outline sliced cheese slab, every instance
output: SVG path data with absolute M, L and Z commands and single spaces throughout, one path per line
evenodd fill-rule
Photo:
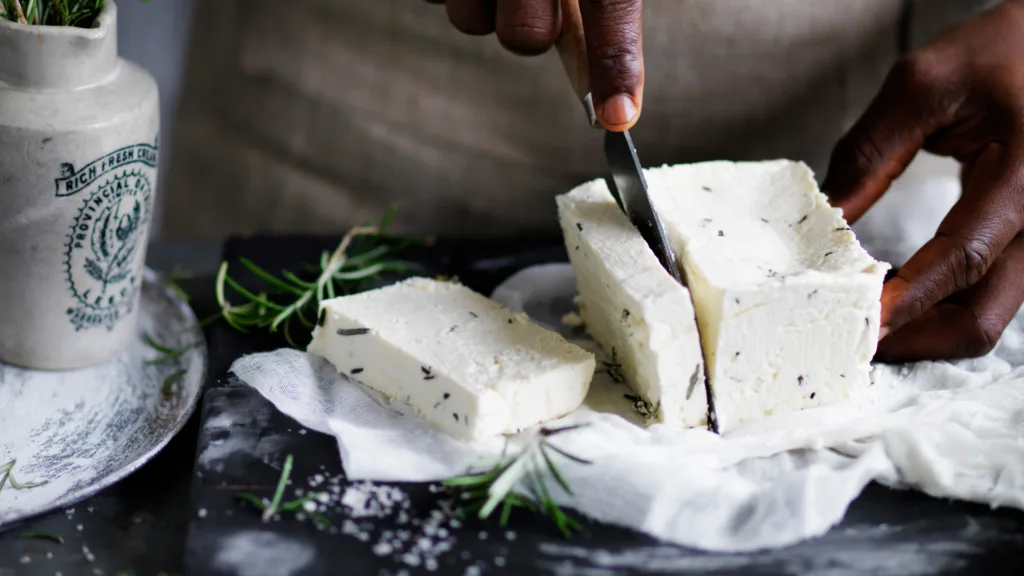
M 651 196 L 682 265 L 694 301 L 720 432 L 773 414 L 836 402 L 869 385 L 870 361 L 876 349 L 880 317 L 880 294 L 888 265 L 876 261 L 866 253 L 842 217 L 819 191 L 810 169 L 802 163 L 782 160 L 761 162 L 712 162 L 659 168 L 646 172 Z
M 700 342 L 689 291 L 673 279 L 662 267 L 637 231 L 618 207 L 603 180 L 596 180 L 556 198 L 563 235 L 576 276 L 580 302 L 580 312 L 587 330 L 611 360 L 610 372 L 622 377 L 648 405 L 654 419 L 676 427 L 706 426 L 708 410 Z
M 503 433 L 511 433 L 565 415 L 582 405 L 595 369 L 595 357 L 557 334 L 530 322 L 524 313 L 516 313 L 461 285 L 421 278 L 415 278 L 380 289 L 325 301 L 308 351 L 328 359 L 341 373 L 395 401 L 404 402 L 439 429 L 461 439 L 476 440 Z

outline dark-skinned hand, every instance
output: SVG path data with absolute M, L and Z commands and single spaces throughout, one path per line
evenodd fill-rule
M 554 47 L 561 30 L 561 1 L 578 1 L 586 40 L 592 96 L 599 122 L 606 130 L 619 131 L 631 128 L 639 118 L 642 105 L 644 74 L 641 27 L 642 0 L 426 0 L 432 3 L 445 5 L 449 19 L 456 29 L 468 35 L 496 35 L 498 40 L 507 50 L 520 55 L 539 55 Z
M 888 362 L 980 356 L 990 351 L 1024 300 L 1024 60 L 1024 0 L 1008 0 L 1001 5 L 959 25 L 896 64 L 865 114 L 836 146 L 823 188 L 852 223 L 877 201 L 921 149 L 957 159 L 961 164 L 962 196 L 941 223 L 935 235 L 885 284 L 882 295 L 882 331 L 877 358 Z

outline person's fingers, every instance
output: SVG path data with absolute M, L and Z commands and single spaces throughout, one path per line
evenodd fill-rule
M 592 95 L 598 119 L 604 128 L 614 131 L 621 131 L 631 128 L 639 118 L 642 106 L 644 71 L 642 51 L 642 0 L 578 0 L 586 39 Z
M 559 0 L 497 0 L 495 26 L 497 36 L 501 44 L 508 50 L 521 55 L 535 55 L 543 53 L 552 47 L 557 39 L 560 29 Z
M 885 284 L 882 295 L 882 325 L 892 332 L 951 295 L 971 287 L 985 276 L 993 263 L 1024 226 L 1024 156 L 1019 149 L 993 144 L 972 163 L 961 199 L 955 204 L 941 224 L 934 238 L 928 242 L 901 268 L 896 276 Z
M 468 35 L 488 35 L 495 31 L 495 0 L 447 0 L 445 3 L 449 19 L 455 28 Z
M 1001 334 L 1024 302 L 1024 235 L 1018 235 L 991 267 L 988 273 L 974 286 L 943 301 L 881 340 L 875 359 L 886 362 L 905 362 L 929 359 L 949 359 L 981 356 L 992 350 Z
M 827 174 L 822 187 L 834 206 L 841 208 L 848 222 L 853 223 L 888 189 L 894 179 L 900 175 L 925 143 L 925 139 L 939 127 L 951 121 L 956 102 L 946 85 L 950 83 L 943 69 L 944 64 L 934 57 L 915 55 L 902 60 L 892 68 L 881 89 L 864 114 L 837 144 L 832 153 Z

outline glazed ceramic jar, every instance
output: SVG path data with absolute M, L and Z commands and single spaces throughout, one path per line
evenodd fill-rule
M 145 70 L 118 57 L 116 4 L 109 0 L 92 28 L 29 26 L 0 20 L 0 361 L 34 369 L 72 369 L 102 363 L 117 355 L 135 335 L 143 268 L 157 177 L 159 118 L 158 93 L 155 81 Z

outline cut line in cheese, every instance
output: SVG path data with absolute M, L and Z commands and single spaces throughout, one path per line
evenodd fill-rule
M 654 419 L 678 428 L 706 425 L 708 410 L 700 342 L 689 291 L 668 274 L 615 202 L 603 180 L 595 180 L 557 198 L 559 217 L 568 253 L 575 271 L 580 299 L 580 313 L 587 331 L 610 359 L 609 371 L 621 375 L 653 412 Z
M 390 400 L 404 402 L 439 429 L 463 440 L 477 440 L 499 434 L 507 434 L 566 415 L 580 406 L 588 391 L 595 367 L 594 356 L 555 333 L 530 322 L 524 313 L 516 313 L 461 285 L 422 278 L 414 278 L 384 288 L 324 301 L 308 352 L 327 358 L 343 375 L 378 392 Z
M 881 289 L 888 266 L 869 257 L 841 215 L 818 189 L 811 170 L 803 163 L 781 160 L 761 162 L 713 162 L 657 168 L 646 172 L 651 198 L 677 255 L 694 301 L 719 427 L 722 432 L 775 413 L 791 411 L 841 401 L 869 385 L 870 363 L 878 342 Z

